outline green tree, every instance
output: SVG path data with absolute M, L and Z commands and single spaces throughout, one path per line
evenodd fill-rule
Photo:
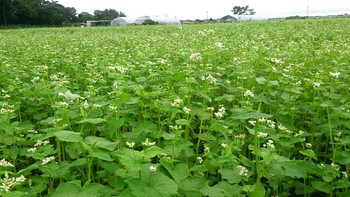
M 232 10 L 230 10 L 234 13 L 232 14 L 239 15 L 253 15 L 257 12 L 253 11 L 255 10 L 248 7 L 250 6 L 247 5 L 245 6 L 234 6 Z
M 78 14 L 77 21 L 81 22 L 85 22 L 89 20 L 94 20 L 94 15 L 91 14 L 87 12 L 82 12 Z
M 96 20 L 111 20 L 115 18 L 124 16 L 126 15 L 122 12 L 119 12 L 113 9 L 106 9 L 102 11 L 100 10 L 95 10 L 94 12 L 94 16 Z

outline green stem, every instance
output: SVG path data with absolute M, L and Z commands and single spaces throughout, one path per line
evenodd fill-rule
M 332 149 L 332 159 L 336 158 L 335 157 L 336 152 L 335 147 L 333 140 L 332 130 L 331 126 L 331 122 L 329 110 L 329 107 L 327 107 L 327 113 L 328 125 L 330 140 L 331 145 Z

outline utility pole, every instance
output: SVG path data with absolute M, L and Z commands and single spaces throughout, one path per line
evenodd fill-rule
M 206 11 L 207 17 L 207 22 L 209 20 L 208 15 L 208 11 Z
M 307 19 L 309 16 L 309 4 L 307 7 Z

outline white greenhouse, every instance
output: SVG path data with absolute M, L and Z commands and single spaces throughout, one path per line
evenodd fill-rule
M 141 24 L 145 22 L 145 20 L 149 20 L 149 19 L 153 21 L 158 22 L 158 24 L 162 25 L 177 24 L 181 24 L 180 20 L 176 17 L 160 16 L 142 16 L 138 18 L 137 18 L 135 22 L 137 24 Z
M 135 24 L 135 22 L 137 18 L 135 17 L 120 17 L 116 18 L 111 21 L 111 25 L 114 26 L 125 26 Z
M 235 18 L 239 21 L 255 21 L 262 20 L 266 20 L 266 18 L 260 16 L 252 15 L 233 15 L 234 19 Z

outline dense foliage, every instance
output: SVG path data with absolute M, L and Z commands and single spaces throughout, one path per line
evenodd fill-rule
M 0 109 L 0 156 L 0 196 L 216 196 L 349 196 L 350 150 L 350 105 L 349 94 L 350 54 L 349 19 L 321 19 L 317 20 L 273 21 L 244 23 L 173 26 L 144 26 L 89 28 L 34 29 L 6 30 L 0 31 Z
M 117 17 L 126 15 L 122 12 L 119 12 L 113 9 L 97 10 L 94 11 L 94 14 L 84 12 L 77 14 L 76 9 L 72 7 L 66 7 L 60 4 L 55 1 L 37 0 L 0 0 L 0 25 L 20 25 L 43 26 L 59 26 L 71 24 L 78 22 L 85 22 L 88 20 L 111 20 Z

